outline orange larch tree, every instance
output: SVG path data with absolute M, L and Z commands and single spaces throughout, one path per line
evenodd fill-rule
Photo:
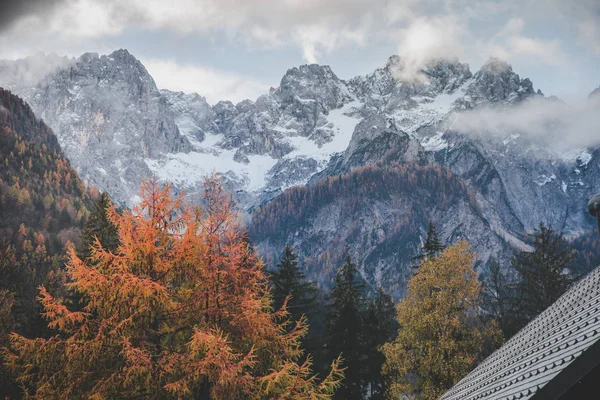
M 290 330 L 287 309 L 273 310 L 271 297 L 261 263 L 245 240 L 233 203 L 215 177 L 206 179 L 202 206 L 192 208 L 184 204 L 182 196 L 173 199 L 169 186 L 162 187 L 154 179 L 142 185 L 142 201 L 134 211 L 119 215 L 112 207 L 108 216 L 118 229 L 119 247 L 113 252 L 103 249 L 99 241 L 92 246 L 90 259 L 83 261 L 71 250 L 67 267 L 70 289 L 81 295 L 84 306 L 80 312 L 71 310 L 41 286 L 40 298 L 49 327 L 58 332 L 49 339 L 30 339 L 12 333 L 10 348 L 5 351 L 7 364 L 28 393 L 38 398 L 107 398 L 314 399 L 329 399 L 343 376 L 337 359 L 333 364 L 330 374 L 321 381 L 311 374 L 311 357 L 304 357 L 299 343 L 307 328 L 303 319 Z

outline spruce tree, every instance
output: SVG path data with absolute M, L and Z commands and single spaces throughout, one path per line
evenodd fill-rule
M 420 262 L 425 259 L 430 259 L 437 256 L 444 250 L 446 246 L 442 244 L 441 240 L 440 240 L 438 231 L 432 221 L 429 221 L 428 231 L 427 234 L 426 239 L 421 248 L 420 253 L 412 259 Z M 414 268 L 418 268 L 418 265 L 413 267 Z
M 374 298 L 370 300 L 366 312 L 365 320 L 364 339 L 366 347 L 365 378 L 366 379 L 365 386 L 368 398 L 372 400 L 378 399 L 383 399 L 386 391 L 385 382 L 381 374 L 381 370 L 385 360 L 384 354 L 380 351 L 380 346 L 393 339 L 398 328 L 395 308 L 391 296 L 385 293 L 383 288 L 379 288 Z
M 290 247 L 286 246 L 280 262 L 273 271 L 267 271 L 270 278 L 273 298 L 273 306 L 275 310 L 281 308 L 287 298 L 287 310 L 290 314 L 289 318 L 293 323 L 288 325 L 288 329 L 293 329 L 296 323 L 304 316 L 308 323 L 308 332 L 302 341 L 302 347 L 312 358 L 315 371 L 321 374 L 325 374 L 327 369 L 327 361 L 324 353 L 323 344 L 323 310 L 316 307 L 319 291 L 313 283 L 307 280 L 298 263 L 297 256 Z
M 515 319 L 516 314 L 515 309 L 516 305 L 515 290 L 515 286 L 511 283 L 506 275 L 502 270 L 500 263 L 496 259 L 491 259 L 488 264 L 487 273 L 482 283 L 482 306 L 491 320 L 496 321 L 503 334 L 505 340 L 508 340 L 518 329 L 518 323 Z
M 344 265 L 337 273 L 332 291 L 332 302 L 329 319 L 327 347 L 330 359 L 334 358 L 341 353 L 344 361 L 345 371 L 345 378 L 340 389 L 336 392 L 335 399 L 363 399 L 365 348 L 363 333 L 364 323 L 363 319 L 365 290 L 365 284 L 357 269 L 356 265 L 351 262 L 351 257 L 347 256 Z
M 91 253 L 91 248 L 96 244 L 96 237 L 100 242 L 102 248 L 109 251 L 113 251 L 118 248 L 119 242 L 117 228 L 108 216 L 108 211 L 113 205 L 108 195 L 104 192 L 94 205 L 92 210 L 85 223 L 84 228 L 81 234 L 81 245 L 78 254 L 80 258 L 85 259 L 90 257 Z
M 272 291 L 274 308 L 279 309 L 283 304 L 285 300 L 289 296 L 287 307 L 292 321 L 299 321 L 302 315 L 308 316 L 315 304 L 316 294 L 316 289 L 313 283 L 306 280 L 306 277 L 299 267 L 296 255 L 290 246 L 286 246 L 282 257 L 279 263 L 274 270 L 270 272 L 270 277 L 272 284 Z
M 569 247 L 562 233 L 558 233 L 541 223 L 534 233 L 529 235 L 533 241 L 533 251 L 524 251 L 513 256 L 512 263 L 520 278 L 516 286 L 516 318 L 521 321 L 519 326 L 523 326 L 557 300 L 568 288 L 574 279 L 571 270 L 571 265 L 576 256 L 575 251 Z

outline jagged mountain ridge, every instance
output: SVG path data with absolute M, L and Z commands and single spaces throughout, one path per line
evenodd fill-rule
M 490 96 L 475 85 L 466 85 L 473 79 L 468 66 L 457 61 L 441 61 L 427 70 L 428 84 L 399 84 L 394 74 L 402 66 L 400 57 L 391 57 L 386 66 L 370 76 L 355 78 L 347 82 L 338 78 L 328 66 L 306 65 L 290 69 L 282 79 L 279 87 L 260 97 L 254 102 L 247 100 L 235 105 L 225 100 L 211 107 L 200 95 L 159 91 L 143 65 L 124 49 L 106 56 L 89 53 L 71 61 L 48 55 L 58 71 L 53 74 L 45 73 L 37 84 L 26 87 L 15 83 L 15 73 L 5 61 L 0 83 L 19 92 L 57 133 L 64 149 L 86 180 L 110 192 L 117 202 L 130 205 L 134 203 L 137 186 L 130 181 L 133 176 L 146 177 L 153 173 L 170 180 L 193 192 L 203 173 L 212 171 L 206 165 L 227 177 L 234 186 L 252 195 L 243 197 L 248 205 L 264 198 L 263 192 L 276 193 L 292 185 L 305 183 L 314 174 L 324 169 L 332 155 L 345 150 L 350 141 L 355 126 L 363 118 L 375 113 L 390 115 L 398 122 L 402 130 L 412 135 L 421 127 L 439 121 L 450 109 L 450 102 L 460 99 L 464 108 Z M 36 55 L 30 64 L 38 65 L 41 55 Z M 13 64 L 28 64 L 21 60 Z
M 248 209 L 267 202 L 290 186 L 301 184 L 313 185 L 327 176 L 349 174 L 351 169 L 381 162 L 413 162 L 420 165 L 439 164 L 467 183 L 480 211 L 470 216 L 489 228 L 479 233 L 491 241 L 501 238 L 507 247 L 526 247 L 519 237 L 543 221 L 572 235 L 582 232 L 590 222 L 582 206 L 590 194 L 600 189 L 598 149 L 572 149 L 560 152 L 513 131 L 500 132 L 493 136 L 453 130 L 456 113 L 488 107 L 513 107 L 544 96 L 527 78 L 521 79 L 506 62 L 492 58 L 474 75 L 467 65 L 455 60 L 437 60 L 425 66 L 417 80 L 404 77 L 402 59 L 393 55 L 382 69 L 346 81 L 338 78 L 328 66 L 306 65 L 290 69 L 282 79 L 280 85 L 254 101 L 246 100 L 236 104 L 224 100 L 212 106 L 200 95 L 158 90 L 144 66 L 124 49 L 107 56 L 87 54 L 46 76 L 33 86 L 16 88 L 56 132 L 65 151 L 85 179 L 110 193 L 120 203 L 133 204 L 140 179 L 154 174 L 193 194 L 198 189 L 203 175 L 215 171 L 226 178 L 243 206 Z M 461 222 L 452 216 L 433 213 L 445 240 L 452 239 Z M 481 254 L 492 254 L 483 242 L 475 248 Z M 10 76 L 0 74 L 0 85 L 12 82 Z M 257 237 L 260 246 L 273 247 Z M 320 220 L 311 222 L 318 231 Z M 363 270 L 366 275 L 375 276 L 375 272 Z M 412 242 L 412 252 L 419 244 Z

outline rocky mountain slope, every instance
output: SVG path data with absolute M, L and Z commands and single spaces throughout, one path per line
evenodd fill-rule
M 37 71 L 32 60 L 0 63 L 0 86 L 8 86 L 20 93 L 55 131 L 62 147 L 84 179 L 106 191 L 120 204 L 134 205 L 139 180 L 154 174 L 193 194 L 206 173 L 220 173 L 236 192 L 239 203 L 249 212 L 268 203 L 294 185 L 308 185 L 307 191 L 332 176 L 352 176 L 353 168 L 401 162 L 418 167 L 435 166 L 447 169 L 467 186 L 458 219 L 455 210 L 435 207 L 415 223 L 415 235 L 403 244 L 407 250 L 402 261 L 391 261 L 390 255 L 368 246 L 366 237 L 381 235 L 381 244 L 392 239 L 394 229 L 379 233 L 376 214 L 366 212 L 361 223 L 374 228 L 355 237 L 347 248 L 359 257 L 362 270 L 372 283 L 380 283 L 385 270 L 404 271 L 424 234 L 428 217 L 440 226 L 443 240 L 454 240 L 460 232 L 473 241 L 482 261 L 493 255 L 504 258 L 511 248 L 527 248 L 521 237 L 542 221 L 575 237 L 594 223 L 585 213 L 586 198 L 600 190 L 600 149 L 569 145 L 555 146 L 512 125 L 487 127 L 482 124 L 463 125 L 461 118 L 483 110 L 514 110 L 529 104 L 554 104 L 557 100 L 545 97 L 528 79 L 519 77 L 506 62 L 492 58 L 476 73 L 457 60 L 437 60 L 424 66 L 418 77 L 404 77 L 402 59 L 395 55 L 373 73 L 343 81 L 327 66 L 305 65 L 288 70 L 277 87 L 253 101 L 208 103 L 201 95 L 159 90 L 142 64 L 124 49 L 105 56 L 86 54 L 70 61 L 52 56 L 54 71 Z M 307 250 L 303 257 L 314 257 L 325 253 L 325 244 L 319 249 L 304 244 L 317 239 L 326 218 L 318 202 L 312 216 L 304 219 L 302 230 L 284 238 Z M 381 203 L 383 214 L 394 220 L 410 213 L 408 199 Z M 256 233 L 255 239 L 264 251 L 273 254 L 283 245 L 280 238 Z M 539 129 L 559 136 L 571 133 L 560 131 L 560 121 L 543 121 Z M 288 209 L 301 208 L 301 203 L 289 202 Z M 419 197 L 409 200 L 419 205 Z M 38 80 L 29 77 L 36 71 Z M 314 275 L 320 274 L 315 264 Z
M 125 50 L 119 50 L 106 57 L 88 53 L 74 60 L 54 61 L 59 67 L 54 72 L 41 74 L 42 79 L 33 86 L 24 87 L 18 77 L 25 70 L 35 70 L 28 65 L 40 65 L 39 55 L 29 60 L 21 60 L 21 66 L 12 64 L 12 69 L 18 72 L 16 79 L 9 74 L 0 75 L 0 85 L 13 90 L 28 102 L 38 117 L 42 118 L 56 133 L 61 147 L 84 180 L 108 193 L 121 203 L 132 204 L 138 191 L 140 179 L 148 178 L 152 173 L 145 160 L 168 153 L 190 150 L 191 146 L 187 139 L 180 134 L 165 97 L 160 94 L 152 78 L 141 63 Z M 6 62 L 4 71 L 11 71 L 10 65 Z
M 327 177 L 312 185 L 291 188 L 255 211 L 250 229 L 251 236 L 258 239 L 263 254 L 269 263 L 277 263 L 282 247 L 289 244 L 299 253 L 310 277 L 326 286 L 343 262 L 346 254 L 350 254 L 368 282 L 375 286 L 383 286 L 398 298 L 402 295 L 407 280 L 416 262 L 412 257 L 418 253 L 423 235 L 423 226 L 435 220 L 449 243 L 466 238 L 472 246 L 479 250 L 479 267 L 492 257 L 508 258 L 506 241 L 491 230 L 477 199 L 468 189 L 468 185 L 445 168 L 435 165 L 421 165 L 410 161 L 385 163 L 356 168 L 346 174 Z

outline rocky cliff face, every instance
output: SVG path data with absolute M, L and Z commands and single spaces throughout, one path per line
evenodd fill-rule
M 37 116 L 42 118 L 56 133 L 63 150 L 84 180 L 108 192 L 121 203 L 131 204 L 135 199 L 141 179 L 148 178 L 151 172 L 146 163 L 145 159 L 153 159 L 165 153 L 190 150 L 191 146 L 187 139 L 181 135 L 165 98 L 159 92 L 152 78 L 141 63 L 125 50 L 119 50 L 106 57 L 88 53 L 59 67 L 54 73 L 44 74 L 39 82 L 31 87 L 16 87 L 16 91 L 29 103 Z
M 511 248 L 527 248 L 521 237 L 542 221 L 575 237 L 594 223 L 585 213 L 586 198 L 600 190 L 600 150 L 596 148 L 556 148 L 514 128 L 498 128 L 491 132 L 477 126 L 458 130 L 456 120 L 464 113 L 482 110 L 511 110 L 534 101 L 556 101 L 535 90 L 531 81 L 516 74 L 508 63 L 493 58 L 473 74 L 467 65 L 455 60 L 438 60 L 425 65 L 416 78 L 406 76 L 402 59 L 395 55 L 373 73 L 343 81 L 328 66 L 306 65 L 288 70 L 278 86 L 254 101 L 248 100 L 235 104 L 225 100 L 211 106 L 201 95 L 159 91 L 143 65 L 124 49 L 107 56 L 88 54 L 72 60 L 48 56 L 52 67 L 38 71 L 31 60 L 0 63 L 0 83 L 20 93 L 56 133 L 62 148 L 85 180 L 108 192 L 117 202 L 133 206 L 140 179 L 154 174 L 193 194 L 201 185 L 203 175 L 213 172 L 220 174 L 236 192 L 239 203 L 248 211 L 268 203 L 294 185 L 318 186 L 324 178 L 352 174 L 353 169 L 398 163 L 445 168 L 466 185 L 466 194 L 451 207 L 442 208 L 420 201 L 435 194 L 422 192 L 418 197 L 377 200 L 371 208 L 368 195 L 356 214 L 362 229 L 346 236 L 334 234 L 357 222 L 347 215 L 338 222 L 333 216 L 342 215 L 347 203 L 343 200 L 317 206 L 300 231 L 284 238 L 303 250 L 303 257 L 322 257 L 334 240 L 347 245 L 347 250 L 358 257 L 363 273 L 374 283 L 384 282 L 381 277 L 404 273 L 430 218 L 441 227 L 445 241 L 467 236 L 484 262 L 490 256 L 505 257 Z M 429 204 L 434 208 L 414 222 L 409 239 L 399 230 L 384 227 L 388 218 L 395 227 L 413 206 L 424 208 Z M 268 254 L 276 254 L 284 243 L 257 233 L 255 240 Z M 404 249 L 401 253 L 385 244 L 400 240 Z M 551 120 L 539 129 L 557 129 Z M 319 234 L 328 229 L 328 240 Z M 592 106 L 598 96 L 589 95 Z

